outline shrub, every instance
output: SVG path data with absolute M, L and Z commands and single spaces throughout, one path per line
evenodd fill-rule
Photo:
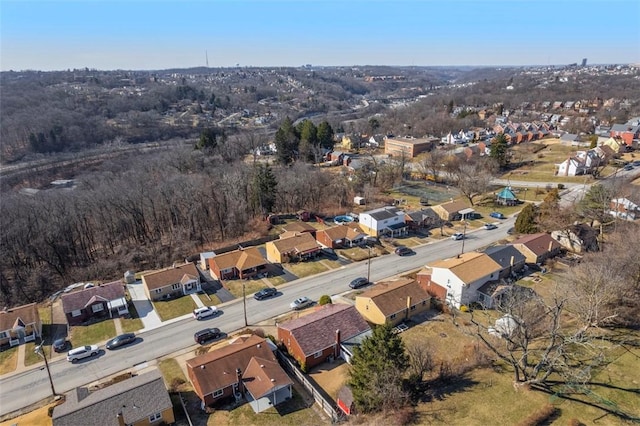
M 519 423 L 520 426 L 536 426 L 553 418 L 557 413 L 557 408 L 550 404 L 546 404 L 546 405 L 539 409 L 535 412 L 528 416 L 526 419 Z
M 322 295 L 319 300 L 318 304 L 321 305 L 332 304 L 332 300 L 330 296 L 328 295 Z
M 308 371 L 307 366 L 305 361 L 299 363 L 300 365 L 300 369 L 303 373 L 307 373 Z
M 565 188 L 565 185 L 561 183 L 558 183 L 557 186 L 558 189 L 561 190 Z
M 197 348 L 196 348 L 194 352 L 195 356 L 199 356 L 205 354 L 209 351 L 209 347 L 205 346 L 201 346 Z

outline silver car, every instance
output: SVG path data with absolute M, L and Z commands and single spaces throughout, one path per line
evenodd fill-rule
M 308 298 L 309 297 L 304 296 L 297 299 L 292 302 L 291 301 L 290 308 L 293 310 L 298 310 L 303 309 L 313 304 L 313 301 Z

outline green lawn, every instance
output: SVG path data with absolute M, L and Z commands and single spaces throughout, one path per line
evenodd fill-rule
M 120 320 L 122 328 L 122 331 L 125 333 L 135 332 L 145 327 L 141 319 L 137 318 L 131 318 L 127 319 L 121 318 Z
M 272 277 L 269 277 L 268 279 L 274 287 L 275 286 L 281 285 L 285 283 L 286 283 L 285 279 L 280 276 L 276 276 Z
M 154 308 L 162 321 L 166 321 L 175 318 L 191 313 L 197 306 L 190 295 L 186 295 L 169 301 L 154 301 L 153 304 Z
M 112 338 L 116 335 L 115 325 L 113 320 L 105 320 L 97 323 L 85 326 L 80 325 L 71 327 L 71 331 L 70 340 L 74 348 L 81 346 L 97 344 Z
M 12 372 L 16 369 L 17 365 L 17 357 L 18 347 L 14 345 L 14 347 L 4 350 L 0 352 L 0 375 L 6 374 Z
M 266 287 L 262 280 L 230 280 L 225 282 L 225 288 L 227 288 L 231 294 L 238 298 L 242 298 L 243 294 L 243 284 L 245 289 L 244 292 L 248 296 Z
M 290 263 L 286 264 L 286 268 L 299 278 L 315 275 L 328 270 L 328 268 L 320 262 L 316 260 L 310 260 L 312 261 L 307 261 L 295 263 Z
M 35 346 L 36 346 L 34 342 L 29 342 L 25 344 L 25 351 L 24 366 L 30 366 L 38 363 L 43 362 L 43 358 L 35 353 Z M 44 346 L 44 350 L 48 349 L 46 356 L 50 359 L 50 351 L 51 345 L 47 346 Z
M 201 294 L 197 294 L 203 304 L 206 306 L 215 306 L 220 304 L 221 302 L 218 296 L 214 295 Z

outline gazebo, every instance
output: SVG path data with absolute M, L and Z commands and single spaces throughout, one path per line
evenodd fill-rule
M 515 194 L 511 189 L 511 187 L 506 187 L 497 194 L 496 202 L 502 205 L 512 206 L 517 204 L 518 200 Z

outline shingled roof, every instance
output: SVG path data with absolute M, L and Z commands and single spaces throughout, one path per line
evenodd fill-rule
M 188 360 L 186 362 L 187 367 L 192 369 L 195 379 L 192 383 L 198 395 L 202 396 L 210 394 L 216 390 L 223 389 L 237 382 L 236 370 L 239 368 L 243 374 L 253 357 L 277 362 L 274 354 L 264 338 L 255 335 L 239 337 L 226 346 Z
M 526 235 L 510 243 L 514 246 L 520 244 L 527 248 L 537 256 L 540 256 L 552 251 L 560 249 L 561 247 L 560 243 L 554 239 L 547 233 L 539 233 L 535 234 Z
M 352 241 L 360 238 L 364 238 L 366 235 L 360 228 L 358 225 L 348 224 L 343 225 L 337 225 L 330 228 L 325 229 L 321 232 L 323 232 L 333 241 L 345 239 Z
M 258 399 L 284 386 L 293 385 L 293 383 L 289 377 L 280 366 L 277 361 L 256 357 L 252 357 L 242 376 L 245 387 L 250 392 L 254 399 Z
M 149 290 L 159 289 L 173 284 L 180 283 L 186 274 L 190 278 L 195 279 L 200 276 L 196 267 L 193 263 L 185 263 L 187 264 L 178 265 L 158 271 L 148 273 L 143 275 L 143 280 Z
M 291 333 L 298 343 L 305 356 L 309 356 L 330 346 L 335 343 L 336 337 L 336 331 L 340 330 L 340 340 L 346 340 L 370 330 L 370 326 L 368 324 L 358 312 L 354 306 L 345 304 L 329 304 L 323 306 L 315 312 L 304 316 L 278 325 L 278 327 L 287 330 Z
M 173 407 L 161 375 L 158 370 L 154 370 L 89 393 L 88 388 L 80 387 L 66 394 L 66 399 L 64 403 L 54 408 L 52 419 L 55 426 L 101 425 L 120 426 L 117 416 L 121 411 L 125 424 L 134 424 L 152 415 Z
M 308 233 L 304 233 L 271 242 L 277 249 L 280 254 L 288 253 L 303 253 L 315 250 L 321 248 L 312 235 Z
M 39 316 L 36 305 L 37 304 L 33 303 L 5 310 L 0 311 L 0 331 L 12 330 L 17 327 L 24 327 L 29 324 L 33 324 L 39 322 Z
M 410 278 L 403 278 L 398 280 L 378 283 L 373 289 L 367 291 L 356 297 L 370 298 L 385 316 L 388 316 L 407 308 L 407 298 L 410 297 L 412 305 L 422 300 L 429 300 L 430 296 L 426 291 L 422 289 L 416 281 Z
M 472 252 L 462 254 L 456 257 L 437 261 L 429 264 L 430 268 L 441 268 L 450 270 L 454 274 L 464 283 L 468 284 L 501 270 L 501 266 L 485 253 Z
M 82 309 L 100 300 L 107 302 L 125 297 L 124 284 L 121 280 L 75 291 L 62 295 L 61 300 L 64 313 L 67 313 Z
M 256 247 L 250 247 L 221 254 L 208 259 L 210 265 L 215 265 L 222 271 L 234 267 L 240 271 L 268 264 Z

